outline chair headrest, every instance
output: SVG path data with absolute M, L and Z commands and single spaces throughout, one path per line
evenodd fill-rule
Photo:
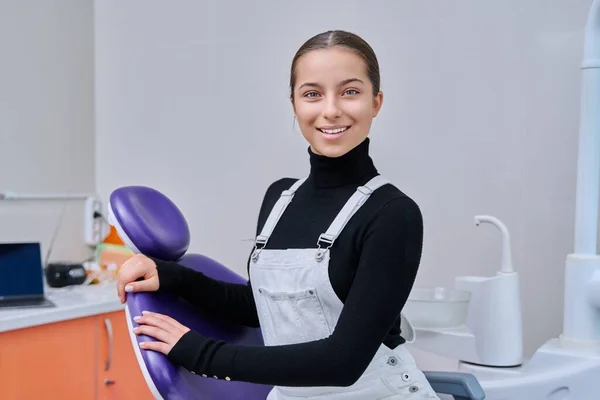
M 164 260 L 177 260 L 187 252 L 190 241 L 190 232 L 188 224 L 179 208 L 168 198 L 157 190 L 143 186 L 126 186 L 114 190 L 110 195 L 108 207 L 108 219 L 110 224 L 114 226 L 121 238 L 132 251 Z

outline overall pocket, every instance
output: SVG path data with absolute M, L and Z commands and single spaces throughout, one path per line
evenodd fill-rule
M 324 313 L 323 307 L 316 289 L 310 288 L 294 292 L 275 292 L 259 287 L 258 291 L 261 297 L 262 309 L 262 318 L 271 322 L 264 328 L 266 341 L 273 345 L 281 345 L 306 342 L 326 338 L 331 334 L 330 327 Z

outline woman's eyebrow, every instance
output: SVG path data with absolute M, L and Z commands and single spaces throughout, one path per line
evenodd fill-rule
M 355 82 L 364 83 L 361 79 L 357 78 L 351 78 L 343 80 L 337 84 L 340 86 L 346 85 L 349 83 Z M 308 86 L 313 87 L 322 88 L 322 87 L 319 83 L 313 82 L 307 82 L 298 87 L 301 89 Z

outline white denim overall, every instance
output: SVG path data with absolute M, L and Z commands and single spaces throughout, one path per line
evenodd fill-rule
M 327 338 L 333 333 L 344 305 L 334 291 L 329 279 L 328 268 L 330 256 L 329 249 L 352 216 L 368 199 L 371 193 L 389 181 L 379 175 L 356 191 L 347 202 L 327 230 L 315 239 L 316 247 L 304 249 L 269 250 L 264 248 L 278 221 L 304 179 L 295 182 L 290 189 L 283 191 L 256 240 L 255 249 L 251 258 L 250 275 L 262 333 L 266 347 L 306 342 Z M 266 400 L 310 399 L 315 400 L 363 400 L 438 399 L 423 373 L 418 369 L 410 352 L 402 345 L 393 350 L 382 344 L 364 373 L 355 384 L 348 387 L 289 387 L 275 386 Z

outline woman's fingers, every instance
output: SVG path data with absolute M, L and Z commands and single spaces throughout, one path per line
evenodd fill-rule
M 162 314 L 144 311 L 142 316 L 134 318 L 140 329 L 135 332 L 141 332 L 148 335 L 171 344 L 175 344 L 189 329 L 172 318 Z M 166 336 L 161 332 L 166 332 L 168 336 Z M 160 336 L 154 336 L 156 335 L 162 335 Z
M 128 283 L 124 288 L 125 292 L 141 292 L 156 291 L 158 288 L 158 281 L 157 277 L 150 277 L 150 278 L 143 280 Z
M 159 287 L 159 281 L 155 263 L 149 258 L 141 254 L 137 254 L 126 261 L 119 269 L 119 273 L 117 281 L 117 291 L 121 304 L 125 302 L 127 292 L 157 291 Z M 140 277 L 145 279 L 137 281 Z
M 119 272 L 117 280 L 117 288 L 118 296 L 122 304 L 125 302 L 125 287 L 129 284 L 134 281 L 141 276 L 143 276 L 143 272 L 137 267 L 142 263 L 138 256 L 134 256 L 129 259 L 119 268 Z
M 149 312 L 143 312 L 144 315 L 147 315 L 156 318 L 160 319 L 166 323 L 167 323 L 179 331 L 187 332 L 189 329 L 170 316 L 164 314 Z
M 144 349 L 158 351 L 167 355 L 184 334 L 190 330 L 190 329 L 182 325 L 174 319 L 168 316 L 163 314 L 144 311 L 142 316 L 133 318 L 138 323 L 138 327 L 134 328 L 134 333 L 141 334 L 151 337 L 158 341 L 140 342 L 140 347 Z
M 141 334 L 152 337 L 156 339 L 167 343 L 171 343 L 173 339 L 173 332 L 174 328 L 169 324 L 159 319 L 151 317 L 144 316 L 136 321 L 140 326 L 134 328 L 134 333 Z
M 140 346 L 142 349 L 155 351 L 168 355 L 168 354 L 172 348 L 172 346 L 165 344 L 167 343 L 156 341 L 149 341 L 145 342 L 140 342 Z

